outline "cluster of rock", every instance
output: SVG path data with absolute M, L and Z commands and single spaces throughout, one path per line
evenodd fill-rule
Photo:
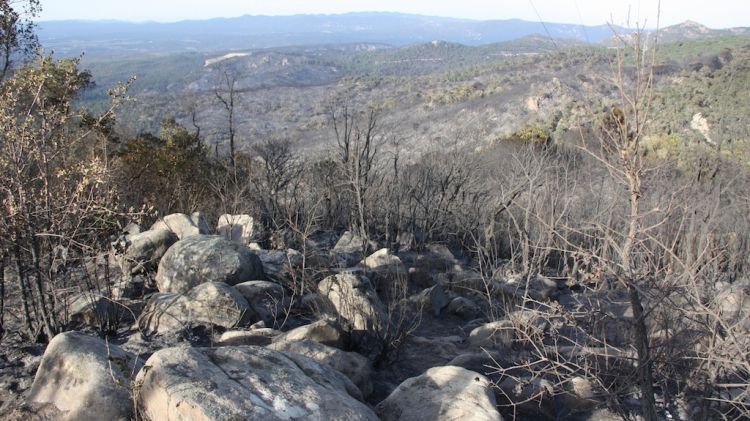
M 599 410 L 606 404 L 606 393 L 584 372 L 553 379 L 525 364 L 536 356 L 582 361 L 594 359 L 599 363 L 627 355 L 628 306 L 611 298 L 606 309 L 593 309 L 563 284 L 541 275 L 518 275 L 503 269 L 487 277 L 469 269 L 444 246 L 433 244 L 419 251 L 408 250 L 395 254 L 348 232 L 328 245 L 310 242 L 305 255 L 294 250 L 263 250 L 257 245 L 258 230 L 251 217 L 222 215 L 216 235 L 211 235 L 200 214 L 166 216 L 149 230 L 130 232 L 119 245 L 118 260 L 123 279 L 115 289 L 119 295 L 113 299 L 83 293 L 73 304 L 74 319 L 92 325 L 105 313 L 127 307 L 135 333 L 109 342 L 77 331 L 56 335 L 47 348 L 27 400 L 55 406 L 65 419 L 269 419 L 500 420 L 503 407 L 510 414 L 546 419 Z M 560 309 L 608 313 L 604 324 L 595 326 L 609 341 L 604 349 Z M 305 275 L 308 253 L 316 259 L 315 277 Z M 497 315 L 491 301 L 502 302 L 508 311 Z M 727 313 L 736 312 L 733 300 L 727 300 Z M 515 305 L 535 301 L 539 307 Z
M 53 405 L 65 419 L 238 419 L 331 419 L 335 420 L 424 419 L 481 415 L 483 419 L 501 419 L 488 378 L 458 367 L 437 367 L 401 385 L 380 405 L 373 405 L 373 362 L 361 353 L 351 351 L 353 336 L 368 336 L 371 340 L 389 329 L 388 310 L 378 294 L 376 282 L 383 285 L 410 276 L 401 260 L 384 249 L 365 257 L 358 237 L 347 232 L 327 255 L 331 271 L 303 296 L 294 297 L 299 289 L 292 274 L 303 264 L 304 256 L 293 250 L 262 250 L 257 244 L 257 227 L 249 216 L 221 216 L 216 235 L 212 235 L 200 214 L 174 214 L 160 220 L 145 232 L 133 227 L 115 247 L 122 278 L 114 290 L 116 297 L 103 297 L 89 292 L 74 298 L 71 308 L 75 322 L 93 325 L 119 308 L 126 308 L 137 333 L 124 340 L 110 342 L 82 332 L 66 332 L 55 337 L 48 346 L 27 399 L 30 403 Z M 202 329 L 208 339 L 204 346 L 178 341 Z M 449 305 L 444 295 L 426 293 L 421 299 L 443 302 L 434 305 L 438 312 Z M 417 394 L 424 411 L 415 411 L 409 400 Z

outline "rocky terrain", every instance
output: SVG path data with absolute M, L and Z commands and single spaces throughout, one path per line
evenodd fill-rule
M 663 31 L 670 42 L 660 46 L 647 31 L 619 39 L 617 48 L 536 36 L 484 46 L 434 40 L 396 47 L 377 42 L 182 52 L 181 42 L 126 55 L 71 59 L 32 55 L 38 45 L 31 23 L 24 35 L 29 63 L 6 61 L 0 95 L 0 419 L 126 420 L 355 419 L 378 420 L 705 420 L 750 418 L 750 218 L 750 132 L 746 123 L 750 107 L 750 42 L 742 30 L 714 31 L 689 22 Z
M 251 217 L 224 215 L 213 230 L 199 213 L 168 215 L 144 232 L 132 225 L 114 246 L 112 253 L 91 264 L 112 266 L 110 294 L 86 292 L 71 300 L 70 315 L 78 329 L 59 334 L 47 345 L 4 349 L 2 412 L 12 419 L 142 419 L 146 420 L 293 419 L 387 420 L 618 419 L 615 411 L 637 414 L 637 397 L 613 407 L 601 381 L 591 370 L 604 368 L 627 378 L 632 356 L 627 343 L 631 312 L 621 290 L 584 291 L 565 280 L 537 274 L 523 278 L 505 269 L 487 276 L 437 243 L 412 251 L 407 242 L 397 254 L 365 242 L 352 233 L 308 239 L 305 254 L 295 250 L 263 250 L 257 245 L 258 227 Z M 104 338 L 97 334 L 106 321 L 117 328 Z M 736 311 L 746 311 L 742 294 Z M 690 412 L 689 401 L 682 410 Z
M 502 419 L 496 405 L 531 398 L 525 409 L 551 417 L 592 410 L 603 403 L 583 377 L 579 390 L 535 390 L 546 385 L 529 375 L 501 376 L 500 370 L 523 359 L 523 338 L 516 338 L 512 326 L 517 319 L 544 330 L 544 321 L 534 319 L 534 310 L 509 307 L 509 313 L 489 320 L 486 310 L 488 299 L 515 299 L 526 293 L 537 295 L 541 303 L 565 295 L 572 304 L 574 295 L 549 279 L 541 278 L 525 291 L 501 277 L 489 280 L 494 291 L 487 297 L 479 287 L 483 279 L 443 247 L 434 244 L 421 252 L 407 251 L 392 255 L 386 248 L 364 256 L 359 238 L 346 232 L 335 244 L 309 241 L 315 255 L 307 256 L 293 250 L 259 250 L 254 243 L 253 219 L 225 217 L 215 236 L 199 217 L 176 214 L 164 218 L 149 230 L 125 235 L 123 252 L 108 257 L 118 271 L 111 298 L 88 292 L 73 300 L 70 311 L 80 330 L 57 335 L 44 351 L 13 362 L 13 352 L 4 356 L 24 375 L 5 369 L 5 414 L 20 400 L 25 404 L 14 413 L 18 418 L 57 411 L 65 419 L 173 419 L 458 419 Z M 107 318 L 116 319 L 121 327 L 115 335 L 102 340 L 94 331 Z M 316 279 L 303 279 L 308 259 L 316 259 Z M 561 392 L 565 396 L 564 405 L 554 404 Z M 402 288 L 400 296 L 387 289 Z

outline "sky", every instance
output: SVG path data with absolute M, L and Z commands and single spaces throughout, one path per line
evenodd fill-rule
M 361 11 L 383 11 L 484 20 L 520 18 L 524 20 L 594 25 L 610 23 L 633 26 L 637 23 L 642 26 L 653 28 L 657 26 L 658 0 L 436 0 L 124 0 L 41 0 L 43 11 L 38 20 L 61 20 L 66 19 L 144 21 L 170 22 L 189 19 L 202 19 L 248 15 L 281 15 L 317 13 L 332 14 Z M 689 20 L 693 20 L 713 28 L 723 28 L 741 26 L 750 26 L 750 0 L 662 0 L 659 26 L 663 27 Z

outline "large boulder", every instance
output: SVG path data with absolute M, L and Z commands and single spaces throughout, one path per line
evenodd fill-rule
M 126 236 L 126 248 L 120 259 L 120 267 L 125 274 L 135 274 L 143 272 L 148 272 L 156 270 L 159 261 L 171 246 L 178 241 L 178 237 L 173 231 L 166 229 L 159 229 L 155 230 L 150 230 L 136 234 Z
M 285 250 L 253 250 L 262 262 L 265 274 L 271 279 L 281 282 L 287 282 L 293 280 L 294 271 L 301 267 L 303 262 L 304 256 L 294 249 L 289 249 Z
M 348 322 L 353 331 L 372 332 L 381 331 L 386 321 L 386 313 L 383 306 L 370 281 L 367 277 L 353 273 L 342 273 L 327 277 L 318 284 L 319 292 L 330 300 L 339 315 Z
M 395 279 L 399 278 L 405 280 L 408 275 L 406 268 L 398 256 L 392 255 L 386 247 L 375 252 L 368 256 L 360 262 L 360 266 L 364 267 L 372 271 L 379 277 L 389 279 Z
M 227 329 L 248 324 L 256 318 L 245 298 L 235 289 L 223 283 L 203 283 L 190 290 L 187 294 L 159 293 L 152 295 L 148 301 L 138 321 L 139 327 L 148 334 L 162 334 L 176 332 L 188 328 L 198 326 L 219 326 Z
M 301 341 L 277 341 L 268 346 L 269 349 L 280 351 L 292 352 L 306 356 L 320 363 L 326 364 L 343 374 L 353 382 L 359 389 L 364 397 L 368 397 L 373 392 L 373 387 L 371 379 L 373 373 L 370 361 L 363 356 L 354 352 L 347 352 L 310 340 L 303 340 Z
M 156 280 L 159 292 L 185 293 L 192 288 L 204 282 L 223 282 L 229 285 L 235 285 L 239 283 L 254 280 L 260 280 L 265 278 L 262 264 L 258 257 L 249 249 L 216 236 L 193 236 L 176 242 L 160 260 Z
M 257 316 L 268 326 L 273 326 L 277 319 L 288 307 L 287 298 L 285 295 L 284 288 L 280 285 L 272 282 L 264 281 L 250 281 L 235 285 L 235 287 L 246 300 Z
M 222 333 L 215 343 L 216 346 L 237 346 L 246 345 L 265 346 L 271 344 L 274 338 L 282 333 L 278 331 L 270 328 L 260 328 L 262 329 L 246 330 L 232 330 Z
M 208 235 L 210 231 L 201 213 L 196 212 L 188 216 L 182 213 L 170 214 L 160 219 L 151 226 L 150 230 L 160 230 L 165 229 L 174 232 L 180 240 L 197 235 Z
M 223 237 L 228 240 L 244 246 L 260 240 L 260 233 L 259 226 L 253 217 L 244 214 L 236 215 L 224 214 L 219 217 L 217 228 L 217 232 Z
M 30 402 L 41 403 L 50 403 L 65 413 L 64 420 L 126 420 L 132 417 L 132 403 L 130 393 L 130 379 L 141 369 L 136 356 L 98 338 L 75 332 L 67 332 L 55 336 L 47 347 L 28 397 Z
M 508 320 L 500 320 L 487 323 L 474 329 L 470 332 L 468 340 L 471 346 L 482 348 L 511 349 L 515 336 L 515 327 L 512 321 Z
M 486 421 L 501 421 L 502 417 L 495 407 L 496 403 L 490 381 L 480 374 L 456 366 L 433 367 L 420 376 L 408 379 L 402 383 L 384 401 L 377 405 L 376 410 L 383 421 L 397 420 L 420 421 L 461 420 Z
M 194 421 L 227 419 L 258 420 L 320 419 L 330 420 L 377 420 L 376 415 L 365 405 L 350 394 L 358 395 L 358 390 L 346 377 L 329 367 L 297 354 L 287 354 L 259 347 L 241 347 L 199 348 L 167 348 L 154 353 L 145 364 L 150 368 L 138 374 L 136 395 L 139 409 L 147 420 L 189 419 Z
M 277 337 L 275 341 L 285 342 L 311 340 L 333 347 L 339 348 L 343 348 L 346 341 L 345 334 L 340 325 L 334 320 L 322 319 L 312 323 L 295 328 Z

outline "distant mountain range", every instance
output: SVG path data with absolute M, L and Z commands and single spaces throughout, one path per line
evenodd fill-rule
M 376 13 L 372 12 L 335 15 L 252 16 L 171 23 L 129 23 L 117 21 L 48 21 L 39 23 L 39 35 L 43 45 L 63 55 L 76 55 L 85 50 L 87 54 L 108 53 L 167 52 L 270 48 L 271 47 L 349 43 L 377 43 L 400 46 L 422 43 L 437 40 L 468 45 L 480 45 L 508 41 L 532 35 L 541 35 L 548 39 L 569 39 L 596 43 L 612 35 L 612 28 L 606 25 L 594 26 L 532 22 L 515 19 L 482 21 L 392 13 Z
M 574 42 L 599 43 L 611 42 L 614 30 L 621 35 L 630 33 L 627 29 L 605 25 L 594 26 L 533 22 L 516 19 L 483 21 L 393 13 L 370 12 L 332 15 L 249 16 L 168 23 L 132 23 L 117 21 L 48 21 L 40 23 L 38 32 L 43 45 L 59 55 L 78 55 L 84 52 L 88 55 L 128 55 L 146 53 L 206 52 L 301 46 L 366 43 L 388 45 L 398 47 L 423 43 L 437 40 L 471 46 L 493 44 L 524 38 L 551 45 Z M 660 30 L 660 42 L 667 42 L 705 38 L 726 35 L 750 35 L 750 28 L 739 28 L 716 30 L 690 21 Z M 532 50 L 540 48 L 530 46 Z

